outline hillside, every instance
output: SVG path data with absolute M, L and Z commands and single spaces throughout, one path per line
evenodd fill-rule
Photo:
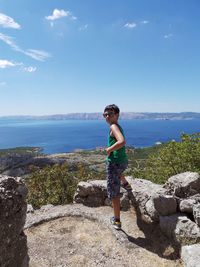
M 121 119 L 146 119 L 167 120 L 177 120 L 200 119 L 200 113 L 194 112 L 183 112 L 177 113 L 167 112 L 163 113 L 159 112 L 121 112 L 120 115 Z M 49 115 L 33 116 L 8 116 L 0 117 L 2 119 L 17 119 L 38 120 L 89 120 L 96 120 L 103 119 L 102 114 L 101 112 L 94 112 L 92 113 L 79 113 L 57 114 Z

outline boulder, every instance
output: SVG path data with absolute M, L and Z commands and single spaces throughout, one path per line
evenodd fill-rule
M 180 201 L 179 207 L 180 211 L 184 213 L 184 212 L 187 213 L 192 213 L 193 211 L 193 207 L 196 202 L 196 201 L 195 199 L 187 198 L 189 199 L 184 199 Z
M 81 203 L 88 206 L 93 207 L 103 206 L 105 204 L 106 196 L 107 198 L 106 180 L 92 180 L 94 181 L 83 182 L 79 182 L 78 187 L 77 185 L 77 190 L 74 196 L 74 203 Z
M 0 175 L 0 224 L 0 238 L 1 242 L 0 247 L 0 267 L 17 266 L 24 267 L 28 266 L 27 241 L 26 237 L 23 230 L 25 224 L 27 207 L 26 198 L 27 193 L 27 189 L 25 185 L 19 177 L 14 178 L 8 176 Z
M 184 199 L 180 199 L 180 197 L 178 201 L 179 205 L 179 210 L 182 212 L 191 213 L 191 214 L 193 213 L 193 209 L 194 205 L 200 203 L 200 194 L 195 194 L 195 195 L 188 197 Z
M 155 208 L 159 214 L 160 215 L 164 216 L 169 215 L 175 214 L 177 211 L 177 203 L 176 198 L 170 195 L 163 195 L 155 194 L 153 197 L 154 204 Z
M 183 246 L 181 249 L 181 258 L 183 262 L 185 267 L 200 267 L 200 244 L 193 244 L 195 245 L 191 245 Z
M 132 192 L 134 200 L 135 205 L 139 210 L 140 215 L 141 213 L 141 219 L 146 222 L 150 223 L 154 221 L 159 221 L 159 213 L 163 209 L 164 205 L 166 209 L 164 213 L 167 214 L 170 212 L 174 213 L 176 209 L 176 202 L 174 201 L 169 197 L 165 197 L 166 191 L 167 190 L 162 187 L 162 185 L 155 184 L 148 180 L 140 179 L 134 179 L 131 177 L 126 177 L 127 181 L 128 180 L 132 187 Z M 170 211 L 168 205 L 173 201 L 173 207 L 171 211 Z
M 200 229 L 195 222 L 191 221 L 188 217 L 183 214 L 173 214 L 175 215 L 165 216 L 160 216 L 160 221 L 159 223 L 161 230 L 168 238 L 173 239 L 178 243 L 182 245 L 188 244 L 192 244 L 196 243 L 200 241 Z
M 198 173 L 194 172 L 186 172 L 184 173 L 178 174 L 171 177 L 168 180 L 163 187 L 167 189 L 167 190 L 170 195 L 174 195 L 181 198 L 186 198 L 186 197 L 194 195 L 200 193 L 200 176 Z

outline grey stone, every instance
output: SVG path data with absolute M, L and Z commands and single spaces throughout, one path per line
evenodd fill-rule
M 81 197 L 85 197 L 89 195 L 92 191 L 92 185 L 88 182 L 79 182 L 77 188 L 77 194 Z
M 198 173 L 194 172 L 186 172 L 184 173 L 178 174 L 171 177 L 168 180 L 164 186 L 166 188 L 169 193 L 181 198 L 186 198 L 186 197 L 194 195 L 200 193 L 200 176 Z
M 75 203 L 81 203 L 87 206 L 94 207 L 102 206 L 105 205 L 105 201 L 107 197 L 107 195 L 106 180 L 89 180 L 91 181 L 83 182 L 79 182 L 77 189 L 74 196 L 73 201 Z
M 141 215 L 141 219 L 148 223 L 150 223 L 154 221 L 159 221 L 159 214 L 155 207 L 154 202 L 154 198 L 158 198 L 160 196 L 158 195 L 163 195 L 166 193 L 166 189 L 163 188 L 162 185 L 155 184 L 148 180 L 140 179 L 133 179 L 130 175 L 129 177 L 125 177 L 131 185 L 132 187 L 132 192 L 134 200 L 134 202 L 137 208 L 138 208 Z
M 48 205 L 43 205 L 40 209 L 40 211 L 45 212 L 49 210 L 53 207 L 55 206 L 51 204 L 46 204 Z
M 179 207 L 181 212 L 192 213 L 193 211 L 193 207 L 196 202 L 196 200 L 194 199 L 188 198 L 190 199 L 184 199 L 180 201 Z
M 163 216 L 168 215 L 175 214 L 177 210 L 177 202 L 175 198 L 173 196 L 169 195 L 161 195 L 155 194 L 153 197 L 153 199 L 156 211 L 161 215 Z
M 178 200 L 179 206 L 179 210 L 182 212 L 191 213 L 191 214 L 193 213 L 193 209 L 194 205 L 200 203 L 200 194 L 195 194 L 195 195 L 187 197 L 188 198 L 183 199 L 177 198 Z
M 183 246 L 181 250 L 181 258 L 184 264 L 184 267 L 200 267 L 200 244 L 195 244 L 193 245 Z
M 17 266 L 24 267 L 28 266 L 28 257 L 27 240 L 24 234 L 23 229 L 25 224 L 27 208 L 27 204 L 25 199 L 27 191 L 25 185 L 19 177 L 16 178 L 5 176 L 0 175 L 0 224 L 0 238 L 1 242 L 0 247 L 0 267 Z
M 188 244 L 192 244 L 196 243 L 200 241 L 200 230 L 196 223 L 192 221 L 186 216 L 182 214 L 173 214 L 175 215 L 165 216 L 160 216 L 160 220 L 159 224 L 162 232 L 169 238 L 173 239 L 177 242 L 182 245 Z
M 200 227 L 200 203 L 196 204 L 195 204 L 193 208 L 193 213 L 194 219 L 197 225 Z
M 30 204 L 28 204 L 27 207 L 27 213 L 33 213 L 34 211 L 33 206 Z

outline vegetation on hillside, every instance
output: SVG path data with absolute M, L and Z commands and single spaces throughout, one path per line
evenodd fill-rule
M 172 141 L 169 142 L 156 148 L 155 151 L 149 154 L 146 160 L 136 160 L 138 166 L 132 166 L 131 171 L 134 177 L 138 177 L 151 180 L 156 183 L 163 183 L 171 176 L 183 172 L 187 171 L 191 171 L 200 172 L 200 133 L 196 133 L 192 134 L 182 134 L 180 142 Z
M 37 147 L 14 147 L 16 148 L 0 149 L 0 157 L 5 156 L 9 156 L 20 155 L 18 156 L 25 155 L 30 155 L 34 156 L 42 154 L 41 153 L 42 149 Z
M 81 151 L 76 154 L 80 156 L 80 160 L 85 159 L 82 163 L 69 163 L 49 165 L 43 168 L 33 166 L 32 173 L 26 177 L 24 177 L 29 190 L 28 203 L 32 204 L 34 208 L 38 208 L 43 205 L 50 203 L 55 205 L 71 203 L 77 186 L 78 182 L 93 179 L 106 179 L 105 166 L 105 151 L 96 149 L 98 150 L 85 151 Z M 200 172 L 200 133 L 195 133 L 193 134 L 182 134 L 179 142 L 171 141 L 167 143 L 145 148 L 137 148 L 127 147 L 127 151 L 129 160 L 129 167 L 125 174 L 138 178 L 147 179 L 157 183 L 164 183 L 170 176 L 187 171 L 191 171 Z M 13 153 L 38 153 L 38 150 L 31 150 L 31 148 L 17 148 L 12 151 L 0 151 L 0 156 L 10 153 L 9 156 Z
M 32 204 L 34 208 L 38 208 L 46 204 L 51 204 L 55 205 L 71 203 L 78 184 L 81 181 L 86 181 L 90 179 L 104 179 L 93 170 L 91 170 L 88 166 L 81 164 L 74 166 L 70 166 L 66 163 L 62 164 L 56 164 L 52 166 L 47 166 L 41 170 L 37 170 L 30 175 L 30 176 L 26 178 L 25 182 L 27 186 L 29 191 L 28 198 L 28 203 Z

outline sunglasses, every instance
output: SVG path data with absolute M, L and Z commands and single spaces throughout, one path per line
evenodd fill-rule
M 111 111 L 112 112 L 105 112 L 104 111 L 103 116 L 105 119 L 108 115 L 108 117 L 113 117 L 111 116 L 115 115 L 115 113 Z

